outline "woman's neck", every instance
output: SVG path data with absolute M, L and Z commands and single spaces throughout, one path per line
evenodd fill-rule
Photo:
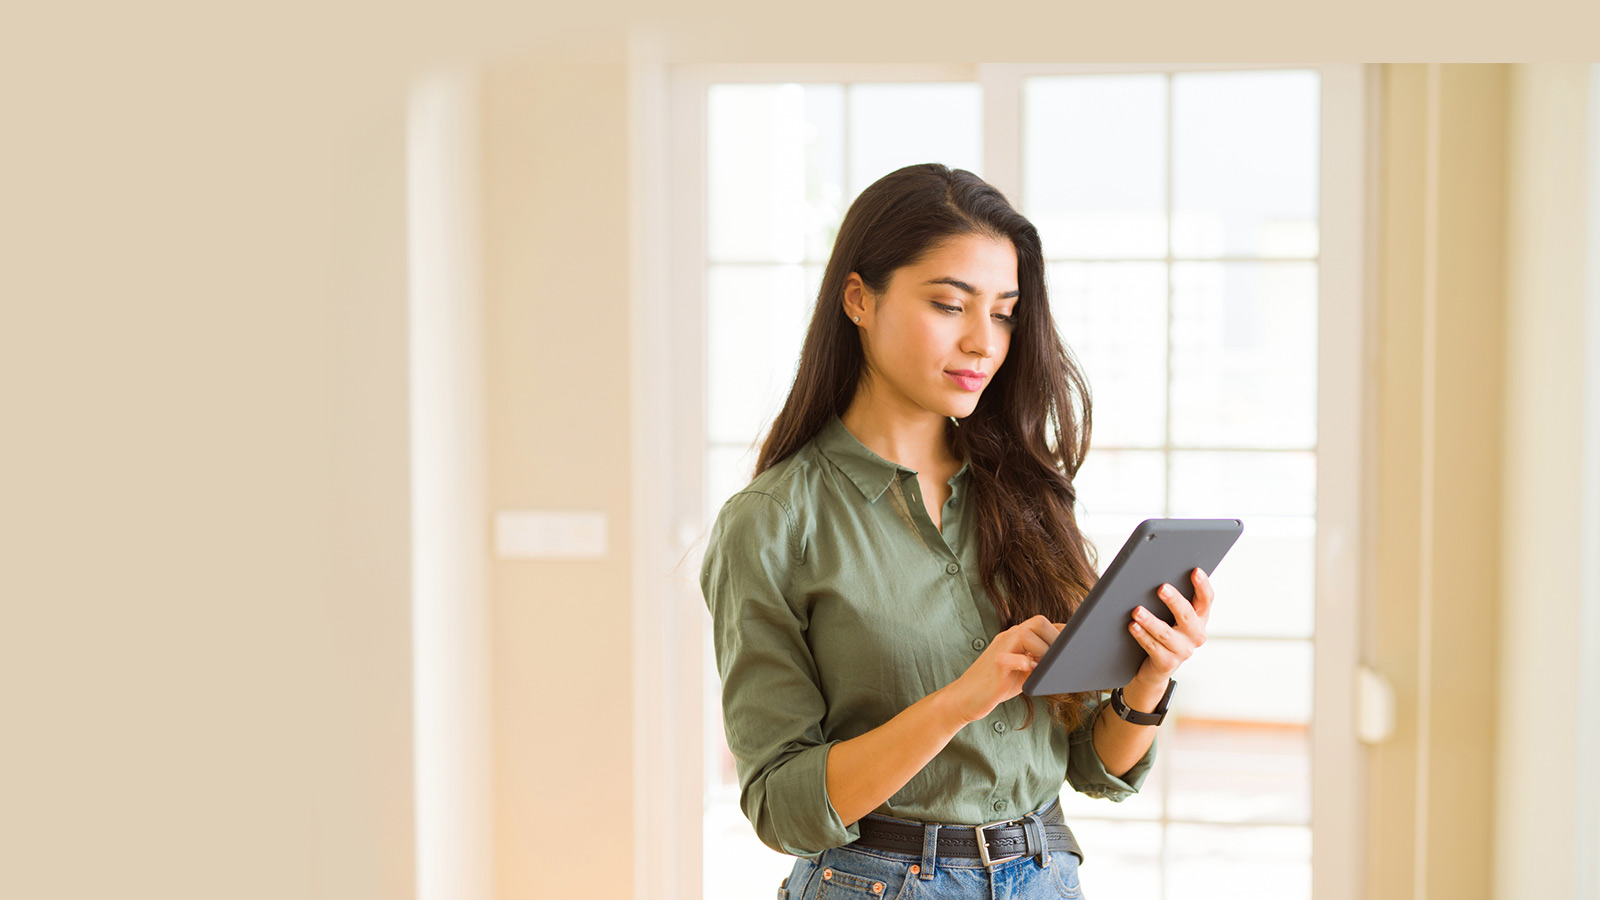
M 959 465 L 960 459 L 949 445 L 948 434 L 949 418 L 921 409 L 914 411 L 897 410 L 873 403 L 859 394 L 840 418 L 847 430 L 866 447 L 881 457 L 920 472 L 932 470 L 936 471 Z

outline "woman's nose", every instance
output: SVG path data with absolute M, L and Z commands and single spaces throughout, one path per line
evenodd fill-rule
M 996 331 L 1000 324 L 989 320 L 977 326 L 967 334 L 967 350 L 980 353 L 984 357 L 992 356 L 996 351 Z

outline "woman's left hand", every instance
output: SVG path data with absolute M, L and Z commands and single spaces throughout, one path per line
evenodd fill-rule
M 1170 584 L 1162 584 L 1157 593 L 1174 613 L 1175 624 L 1169 625 L 1141 606 L 1135 608 L 1129 630 L 1148 655 L 1133 680 L 1164 691 L 1168 680 L 1183 661 L 1187 660 L 1205 641 L 1207 624 L 1214 599 L 1214 592 L 1206 574 L 1198 567 L 1190 572 L 1195 588 L 1195 600 L 1192 604 Z

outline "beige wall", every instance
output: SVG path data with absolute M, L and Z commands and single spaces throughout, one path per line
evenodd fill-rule
M 1372 897 L 1489 897 L 1492 874 L 1493 750 L 1497 711 L 1496 615 L 1499 602 L 1503 353 L 1502 339 L 1506 78 L 1505 66 L 1385 66 L 1381 138 L 1377 558 L 1377 598 L 1368 626 L 1376 651 L 1373 662 L 1396 688 L 1398 728 L 1392 740 L 1374 747 L 1369 758 L 1368 895 Z
M 0 808 L 0 897 L 376 898 L 409 896 L 412 880 L 403 150 L 403 66 L 376 56 L 355 72 L 329 57 L 284 58 L 281 47 L 233 47 L 137 35 L 155 8 L 42 25 L 32 9 L 0 31 L 0 104 L 6 124 L 0 176 Z
M 160 6 L 109 6 L 91 22 L 29 10 L 25 28 L 5 28 L 0 68 L 7 131 L 0 208 L 0 395 L 6 433 L 0 475 L 0 679 L 6 732 L 0 778 L 0 896 L 407 898 L 412 892 L 403 102 L 412 75 L 439 57 L 490 59 L 483 84 L 491 506 L 604 508 L 612 524 L 611 558 L 592 564 L 495 564 L 493 586 L 497 897 L 551 896 L 533 880 L 540 863 L 568 861 L 553 838 L 597 808 L 614 815 L 621 848 L 582 863 L 604 867 L 582 885 L 586 897 L 630 895 L 631 778 L 627 384 L 626 101 L 620 21 L 599 8 L 411 9 L 292 3 L 240 22 Z M 1400 66 L 1389 72 L 1381 451 L 1380 588 L 1373 659 L 1400 687 L 1402 733 L 1374 754 L 1371 897 L 1412 896 L 1416 836 L 1429 895 L 1480 896 L 1487 892 L 1495 668 L 1483 666 L 1495 613 L 1499 407 L 1487 391 L 1501 369 L 1496 224 L 1507 79 L 1501 68 L 1448 67 L 1436 76 Z M 851 6 L 858 29 L 842 35 L 822 8 L 806 23 L 710 31 L 680 45 L 709 57 L 886 58 L 947 46 L 948 18 L 913 22 Z M 963 18 L 963 40 L 981 57 L 1060 55 L 1062 33 L 1111 55 L 1108 21 L 1063 18 L 1025 31 Z M 1189 57 L 1196 25 L 1229 21 L 1209 8 L 1164 39 L 1140 28 L 1126 58 Z M 1443 144 L 1418 133 L 1432 76 Z M 527 53 L 612 60 L 599 67 L 520 63 Z M 548 364 L 583 373 L 549 388 L 534 374 Z M 1428 403 L 1436 411 L 1431 450 L 1417 419 Z M 1418 354 L 1432 342 L 1436 381 L 1426 382 Z M 1437 330 L 1428 338 L 1421 298 L 1433 296 Z M 1433 473 L 1432 506 L 1417 482 Z M 1431 170 L 1439 190 L 1418 194 Z
M 483 77 L 485 285 L 489 342 L 490 509 L 597 509 L 608 516 L 608 557 L 593 561 L 496 561 L 492 567 L 497 897 L 555 897 L 546 865 L 573 862 L 558 848 L 572 827 L 603 811 L 615 816 L 606 853 L 580 853 L 581 865 L 599 867 L 583 896 L 620 898 L 632 895 L 632 796 L 631 468 L 626 65 L 530 63 L 491 65 Z

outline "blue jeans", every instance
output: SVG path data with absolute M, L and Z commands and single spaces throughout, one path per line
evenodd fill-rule
M 1064 849 L 1047 853 L 1048 863 L 1042 866 L 1039 857 L 1020 857 L 985 868 L 979 859 L 933 855 L 935 829 L 930 822 L 924 824 L 924 851 L 921 856 L 879 849 L 855 849 L 849 845 L 828 849 L 817 857 L 797 857 L 792 870 L 777 891 L 777 900 L 954 900 L 1042 900 L 1059 898 L 1082 899 L 1078 875 L 1078 856 Z

